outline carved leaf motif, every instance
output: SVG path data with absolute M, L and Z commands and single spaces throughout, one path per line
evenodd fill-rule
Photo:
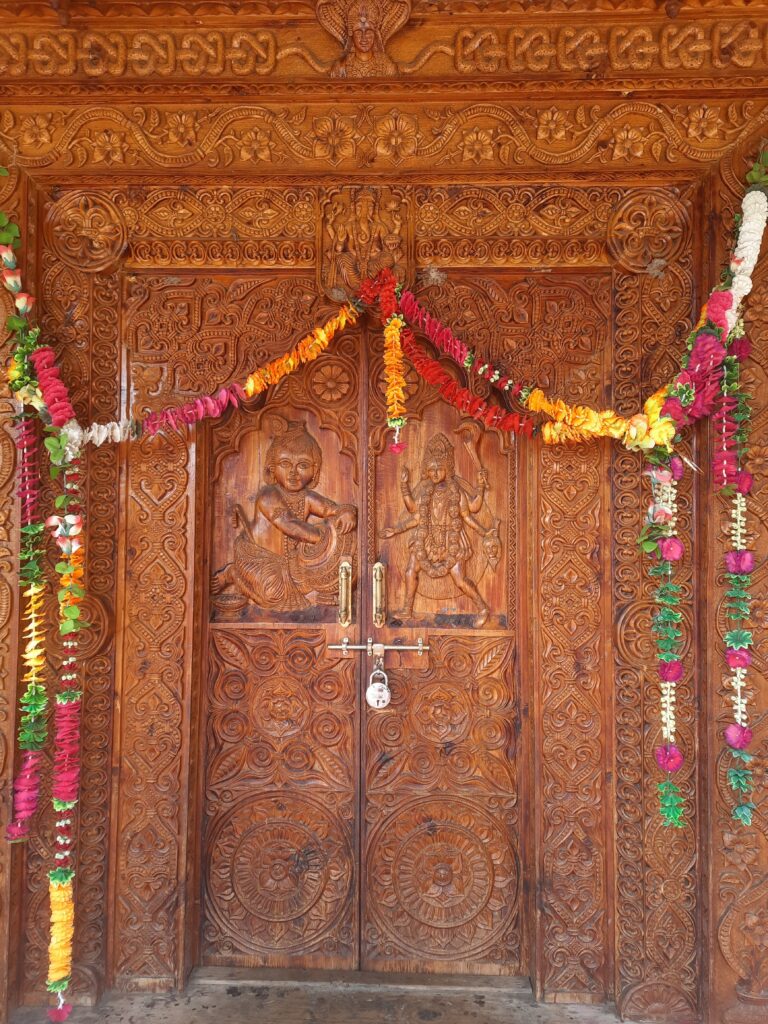
M 500 673 L 505 662 L 512 655 L 513 647 L 511 641 L 504 640 L 492 646 L 485 648 L 479 656 L 476 670 L 478 676 L 490 676 Z
M 245 648 L 236 640 L 222 631 L 216 631 L 215 635 L 215 645 L 225 660 L 235 665 L 242 665 L 247 663 L 248 659 L 248 654 Z

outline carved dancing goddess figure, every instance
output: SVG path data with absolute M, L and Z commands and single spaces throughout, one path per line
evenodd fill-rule
M 218 594 L 231 585 L 261 608 L 286 611 L 309 607 L 307 596 L 312 593 L 316 604 L 334 604 L 338 599 L 338 564 L 342 557 L 351 558 L 354 547 L 353 533 L 357 523 L 357 510 L 352 506 L 339 504 L 312 489 L 317 483 L 322 463 L 321 447 L 302 423 L 290 423 L 287 430 L 273 439 L 266 453 L 266 484 L 258 490 L 252 521 L 239 503 L 233 509 L 233 523 L 240 531 L 234 542 L 233 560 L 213 575 L 211 593 Z M 257 542 L 256 527 L 262 517 L 282 534 L 281 553 L 271 551 Z
M 410 485 L 410 473 L 406 467 L 401 472 L 400 487 L 407 514 L 394 526 L 383 529 L 382 537 L 386 539 L 411 530 L 416 531 L 409 541 L 410 554 L 405 574 L 405 598 L 403 610 L 395 613 L 396 617 L 411 617 L 421 574 L 434 578 L 449 576 L 458 590 L 469 598 L 476 607 L 475 626 L 483 626 L 488 619 L 489 609 L 479 592 L 476 584 L 467 574 L 467 563 L 473 551 L 465 525 L 489 541 L 497 542 L 496 524 L 489 530 L 475 517 L 482 507 L 487 486 L 487 476 L 484 469 L 478 469 L 477 492 L 469 496 L 456 478 L 454 448 L 446 436 L 439 432 L 432 437 L 427 445 L 422 463 L 421 480 L 413 492 Z

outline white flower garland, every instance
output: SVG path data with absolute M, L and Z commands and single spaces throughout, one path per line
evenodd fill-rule
M 726 312 L 726 317 L 729 333 L 733 330 L 738 320 L 741 303 L 752 287 L 752 276 L 760 251 L 763 236 L 768 218 L 768 197 L 761 188 L 756 188 L 746 193 L 742 202 L 742 219 L 735 248 L 730 263 L 730 268 L 734 275 L 730 288 L 733 298 L 731 309 Z

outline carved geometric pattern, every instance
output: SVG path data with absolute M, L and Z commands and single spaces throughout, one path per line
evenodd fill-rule
M 50 207 L 47 225 L 47 238 L 56 256 L 68 266 L 84 269 L 93 273 L 112 267 L 119 258 L 126 244 L 125 225 L 115 205 L 103 195 L 96 197 L 91 193 L 71 192 L 64 198 Z
M 614 630 L 613 664 L 615 681 L 617 833 L 617 942 L 619 974 L 617 1001 L 623 1015 L 685 1023 L 694 1020 L 698 966 L 696 908 L 695 799 L 693 779 L 687 768 L 678 778 L 686 797 L 686 814 L 691 826 L 682 830 L 660 829 L 654 784 L 658 775 L 652 748 L 658 743 L 658 681 L 653 665 L 654 650 L 650 640 L 653 589 L 636 542 L 649 496 L 638 457 L 612 447 L 612 539 Z M 612 366 L 614 406 L 623 416 L 638 408 L 644 397 L 669 378 L 672 368 L 671 355 L 690 326 L 694 286 L 687 243 L 677 254 L 643 253 L 635 263 L 637 273 L 615 273 L 616 330 Z M 688 676 L 678 687 L 677 739 L 685 751 L 694 750 L 692 688 Z M 669 239 L 689 238 L 693 213 L 690 194 L 670 194 L 674 221 L 668 233 Z M 681 536 L 692 537 L 691 478 L 687 473 L 680 490 Z M 691 594 L 691 546 L 686 544 L 686 557 L 679 574 L 687 601 Z M 642 264 L 658 255 L 669 260 L 658 279 L 642 273 Z M 648 215 L 635 205 L 640 227 Z M 692 627 L 686 603 L 686 628 Z M 649 211 L 657 210 L 654 193 Z
M 141 275 L 131 285 L 127 300 L 128 343 L 135 363 L 149 386 L 139 388 L 141 402 L 165 402 L 167 393 L 195 394 L 206 393 L 234 379 L 240 380 L 260 364 L 291 347 L 286 332 L 296 340 L 322 320 L 327 308 L 318 298 L 312 280 L 293 277 L 254 276 L 246 280 L 200 278 L 187 275 L 174 278 Z
M 416 254 L 419 265 L 455 266 L 532 265 L 606 264 L 606 222 L 626 190 L 614 187 L 575 188 L 563 185 L 521 186 L 497 188 L 467 186 L 458 191 L 444 187 L 419 187 L 414 190 L 415 229 L 417 237 Z
M 126 587 L 120 741 L 121 798 L 118 809 L 117 873 L 115 926 L 120 937 L 114 968 L 116 986 L 131 989 L 143 977 L 151 977 L 168 986 L 178 982 L 178 866 L 186 844 L 187 778 L 183 752 L 189 723 L 184 710 L 189 688 L 190 664 L 186 602 L 193 536 L 190 511 L 188 445 L 177 434 L 145 439 L 128 447 L 128 513 L 126 546 L 131 555 Z
M 539 450 L 535 524 L 536 573 L 532 581 L 538 640 L 536 644 L 536 688 L 541 708 L 541 777 L 536 787 L 543 795 L 541 810 L 544 875 L 548 880 L 543 912 L 544 990 L 591 994 L 603 999 L 607 989 L 606 836 L 607 813 L 604 785 L 605 748 L 601 659 L 608 629 L 600 611 L 603 604 L 598 557 L 605 528 L 604 455 L 597 445 Z
M 587 275 L 569 271 L 558 273 L 556 280 L 527 276 L 521 273 L 480 277 L 478 271 L 424 290 L 424 300 L 444 324 L 451 324 L 457 335 L 503 365 L 516 381 L 523 372 L 526 381 L 545 388 L 568 401 L 573 401 L 578 393 L 594 393 L 600 384 L 600 369 L 594 358 L 610 322 L 610 275 L 606 272 Z
M 234 78 L 237 83 L 311 75 L 317 83 L 329 77 L 378 78 L 400 74 L 423 78 L 447 73 L 455 77 L 499 76 L 503 81 L 535 77 L 544 83 L 578 77 L 581 88 L 588 89 L 604 79 L 640 81 L 667 80 L 693 84 L 728 67 L 750 80 L 766 70 L 765 28 L 736 4 L 733 16 L 678 23 L 659 17 L 659 7 L 646 0 L 636 8 L 644 11 L 643 24 L 628 27 L 593 18 L 594 10 L 621 11 L 619 0 L 602 0 L 597 8 L 568 0 L 569 24 L 553 25 L 552 12 L 564 9 L 546 0 L 536 5 L 536 14 L 550 14 L 550 20 L 504 28 L 493 22 L 477 22 L 477 15 L 528 13 L 523 1 L 490 4 L 479 0 L 451 5 L 451 32 L 443 19 L 433 26 L 429 18 L 440 15 L 441 7 L 427 0 L 412 5 L 404 0 L 394 0 L 386 6 L 387 18 L 372 13 L 377 42 L 375 53 L 360 52 L 343 17 L 348 5 L 327 0 L 316 6 L 304 0 L 281 4 L 251 3 L 240 5 L 220 3 L 213 16 L 227 10 L 239 18 L 257 15 L 257 27 L 222 31 L 220 20 L 192 28 L 188 19 L 201 13 L 193 4 L 182 31 L 164 21 L 162 32 L 145 24 L 131 28 L 100 27 L 99 11 L 89 19 L 89 29 L 65 28 L 55 21 L 40 31 L 41 13 L 23 32 L 0 33 L 0 71 L 11 82 L 38 82 L 48 77 L 141 83 L 152 77 L 195 82 Z M 392 59 L 384 45 L 407 21 L 412 9 L 417 16 L 411 34 L 426 23 L 429 39 L 410 60 Z M 333 45 L 326 35 L 309 46 L 297 40 L 295 25 L 312 30 L 318 20 L 339 42 Z M 141 20 L 148 8 L 125 3 L 120 10 Z M 273 28 L 281 10 L 289 16 L 289 26 Z M 416 41 L 409 39 L 406 48 L 412 52 Z M 732 5 L 719 3 L 718 10 Z
M 683 229 L 688 223 L 683 207 L 670 190 L 655 189 L 630 193 L 613 212 L 608 228 L 608 249 L 615 261 L 625 270 L 641 273 L 654 263 L 661 269 L 675 258 L 687 245 L 688 240 Z
M 246 630 L 217 626 L 210 629 L 210 671 L 206 718 L 207 729 L 204 868 L 205 878 L 204 956 L 207 962 L 308 965 L 323 963 L 326 955 L 341 965 L 354 963 L 353 932 L 356 910 L 350 896 L 356 872 L 353 859 L 355 774 L 354 759 L 356 668 L 354 661 L 333 661 L 324 653 L 325 633 L 317 630 Z

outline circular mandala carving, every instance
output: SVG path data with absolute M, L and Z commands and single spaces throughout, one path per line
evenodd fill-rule
M 625 269 L 636 272 L 645 272 L 653 261 L 660 260 L 659 269 L 677 256 L 686 240 L 686 212 L 680 201 L 668 192 L 654 190 L 629 195 L 616 209 L 610 221 L 607 238 L 609 252 Z
M 252 717 L 254 725 L 259 732 L 278 740 L 294 735 L 303 731 L 309 719 L 311 708 L 303 688 L 292 679 L 281 677 L 276 677 L 260 683 L 252 701 Z
M 291 822 L 267 823 L 245 831 L 234 853 L 232 878 L 235 895 L 251 914 L 272 921 L 289 921 L 307 912 L 317 900 L 327 879 L 327 863 L 319 848 L 317 838 L 308 827 Z
M 101 271 L 113 265 L 121 255 L 127 243 L 126 227 L 121 213 L 112 201 L 101 195 L 95 196 L 74 192 L 69 194 L 52 206 L 47 223 L 47 235 L 54 251 L 65 264 L 87 272 Z
M 381 930 L 400 950 L 421 957 L 449 960 L 476 956 L 494 945 L 517 919 L 518 865 L 510 840 L 481 807 L 453 799 L 428 799 L 405 806 L 380 824 L 371 843 L 368 874 L 374 894 L 369 904 Z
M 222 937 L 240 951 L 263 952 L 307 950 L 326 940 L 345 911 L 353 876 L 351 851 L 343 826 L 315 802 L 285 793 L 251 799 L 219 816 L 209 829 L 206 887 L 207 912 Z
M 466 829 L 453 825 L 443 825 L 437 836 L 432 824 L 426 824 L 412 833 L 398 852 L 394 876 L 398 899 L 406 911 L 414 918 L 431 927 L 457 927 L 472 919 L 477 905 L 485 905 L 491 892 L 493 881 L 493 865 L 488 855 Z
M 426 740 L 434 743 L 459 742 L 467 736 L 471 722 L 471 715 L 466 695 L 460 687 L 444 682 L 438 682 L 417 691 L 411 706 L 411 717 L 415 731 Z

